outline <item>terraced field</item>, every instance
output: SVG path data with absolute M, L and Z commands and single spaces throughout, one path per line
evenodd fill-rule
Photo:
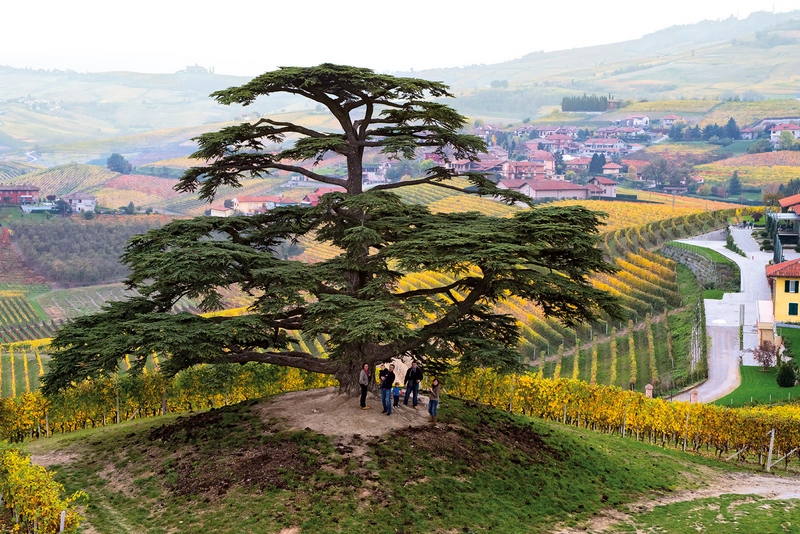
M 44 168 L 40 166 L 27 163 L 11 161 L 0 161 L 0 180 L 8 180 L 33 172 L 43 170 Z
M 11 183 L 23 183 L 38 186 L 41 190 L 41 195 L 65 195 L 76 191 L 87 192 L 104 185 L 119 174 L 102 167 L 91 165 L 67 164 L 22 175 L 10 180 Z

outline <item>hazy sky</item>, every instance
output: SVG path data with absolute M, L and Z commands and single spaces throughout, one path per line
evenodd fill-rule
M 755 11 L 784 12 L 800 8 L 800 0 L 672 0 L 656 2 L 641 0 L 586 1 L 508 0 L 501 2 L 479 2 L 443 0 L 385 2 L 380 0 L 305 1 L 301 0 L 235 0 L 223 2 L 172 0 L 103 1 L 89 0 L 41 0 L 37 2 L 4 2 L 2 13 L 4 22 L 0 37 L 0 65 L 85 71 L 129 70 L 143 72 L 173 72 L 194 64 L 213 66 L 219 74 L 254 75 L 277 66 L 317 64 L 323 62 L 351 64 L 387 71 L 497 63 L 540 50 L 553 50 L 624 41 L 673 25 L 737 16 L 743 18 Z

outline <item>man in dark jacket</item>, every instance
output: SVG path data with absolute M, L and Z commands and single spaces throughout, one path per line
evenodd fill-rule
M 419 386 L 423 376 L 423 372 L 418 366 L 417 362 L 412 362 L 411 366 L 407 371 L 404 381 L 405 390 L 404 405 L 408 406 L 409 394 L 413 392 L 413 408 L 417 410 Z
M 380 385 L 382 404 L 385 412 L 390 416 L 392 412 L 392 390 L 395 380 L 394 365 L 390 364 L 387 371 L 385 368 L 379 375 L 381 379 Z

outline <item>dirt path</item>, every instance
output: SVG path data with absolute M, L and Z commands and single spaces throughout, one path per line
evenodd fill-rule
M 646 498 L 628 505 L 628 513 L 616 510 L 607 510 L 594 517 L 590 521 L 575 528 L 564 528 L 556 530 L 556 534 L 599 533 L 608 532 L 615 527 L 633 519 L 633 514 L 639 514 L 651 511 L 658 506 L 707 498 L 718 497 L 725 494 L 754 495 L 773 500 L 800 499 L 800 478 L 796 477 L 789 478 L 745 473 L 717 473 L 708 469 L 705 474 L 707 481 L 703 487 L 692 490 L 686 490 L 650 498 Z

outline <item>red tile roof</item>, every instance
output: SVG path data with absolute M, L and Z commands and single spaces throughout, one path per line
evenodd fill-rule
M 620 169 L 623 167 L 622 166 L 612 162 L 611 162 L 604 165 L 603 164 L 603 169 Z
M 676 115 L 667 115 L 669 116 L 662 117 L 662 120 L 666 119 L 669 120 L 679 120 L 682 118 Z
M 520 189 L 529 183 L 528 181 L 523 179 L 504 179 L 506 180 L 501 180 L 497 183 L 503 186 L 508 189 Z
M 768 278 L 781 277 L 800 277 L 800 258 L 791 260 L 772 265 L 766 266 L 766 275 Z
M 561 181 L 549 180 L 538 180 L 529 182 L 531 189 L 535 191 L 549 191 L 572 190 L 583 190 L 587 188 L 575 183 Z
M 790 196 L 779 199 L 779 203 L 782 208 L 788 208 L 800 204 L 800 194 L 796 194 Z
M 772 128 L 772 131 L 785 131 L 800 130 L 800 125 L 795 124 L 791 123 L 786 123 L 788 124 L 780 124 Z
M 591 181 L 596 181 L 600 184 L 605 185 L 618 185 L 618 182 L 615 181 L 610 179 L 599 176 L 597 176 L 593 178 L 592 177 Z

